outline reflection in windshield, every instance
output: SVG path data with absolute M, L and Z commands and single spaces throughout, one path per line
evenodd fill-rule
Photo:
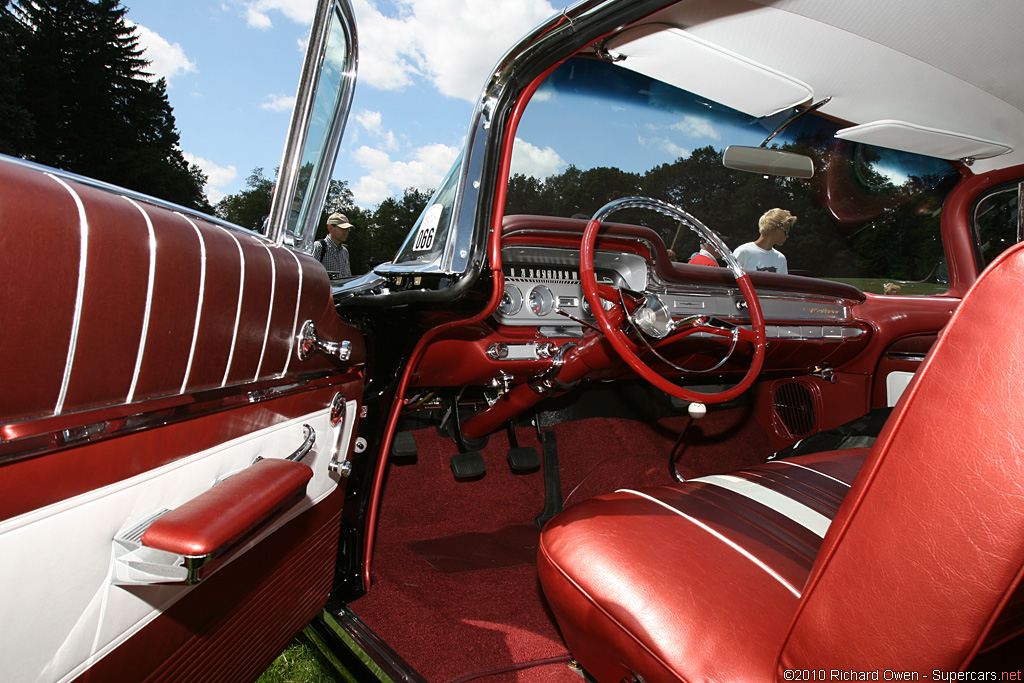
M 787 257 L 790 273 L 841 280 L 880 294 L 886 284 L 898 284 L 902 293 L 936 293 L 946 290 L 940 274 L 943 258 L 939 217 L 943 199 L 958 176 L 946 161 L 836 139 L 834 135 L 841 125 L 814 114 L 803 116 L 771 141 L 773 147 L 812 156 L 817 172 L 811 180 L 763 176 L 731 170 L 722 166 L 722 153 L 728 145 L 756 146 L 793 113 L 788 111 L 760 120 L 620 67 L 595 59 L 573 58 L 555 71 L 531 102 L 518 129 L 505 212 L 563 216 L 590 215 L 612 198 L 642 194 L 676 204 L 719 232 L 732 248 L 758 237 L 757 218 L 773 207 L 782 207 L 800 218 L 781 249 Z M 683 261 L 699 249 L 696 236 L 655 214 L 622 212 L 615 220 L 640 223 L 658 229 L 667 245 Z

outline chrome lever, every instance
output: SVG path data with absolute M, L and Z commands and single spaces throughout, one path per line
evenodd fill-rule
M 321 339 L 317 334 L 315 326 L 312 320 L 307 320 L 303 325 L 299 335 L 297 352 L 300 360 L 305 361 L 311 356 L 314 351 L 319 351 L 330 357 L 335 357 L 342 361 L 348 361 L 351 355 L 351 345 L 350 341 L 332 342 Z
M 311 426 L 307 424 L 303 424 L 303 443 L 293 452 L 284 458 L 285 460 L 300 461 L 309 453 L 316 441 L 316 433 Z M 262 456 L 257 456 L 252 463 L 253 465 L 265 458 Z M 223 477 L 216 483 L 219 483 L 229 477 Z
M 339 473 L 346 478 L 351 472 L 352 463 L 346 458 L 347 454 L 342 451 L 345 445 L 344 439 L 347 402 L 343 394 L 339 392 L 333 399 L 330 406 L 330 423 L 334 431 L 334 442 L 332 446 L 330 460 L 328 464 L 329 471 Z

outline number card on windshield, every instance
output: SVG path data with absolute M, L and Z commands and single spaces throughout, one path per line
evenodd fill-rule
M 428 251 L 432 249 L 436 237 L 437 229 L 443 210 L 443 206 L 439 204 L 435 204 L 428 209 L 424 215 L 423 219 L 414 241 L 412 248 L 413 251 Z

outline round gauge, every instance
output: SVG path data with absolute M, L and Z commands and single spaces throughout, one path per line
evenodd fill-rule
M 506 283 L 501 301 L 498 307 L 498 312 L 506 316 L 511 316 L 515 315 L 521 310 L 523 303 L 523 296 L 517 285 Z
M 586 298 L 581 292 L 581 304 L 584 314 L 591 315 L 592 311 L 590 304 Z M 612 302 L 605 300 L 601 300 L 602 307 L 605 311 L 609 311 L 615 306 Z
M 532 312 L 538 316 L 545 316 L 553 310 L 554 306 L 554 298 L 551 291 L 547 286 L 539 285 L 532 289 L 529 295 L 529 305 Z

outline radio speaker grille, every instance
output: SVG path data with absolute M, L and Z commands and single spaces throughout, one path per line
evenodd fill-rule
M 812 391 L 807 385 L 797 382 L 785 382 L 776 386 L 773 399 L 777 424 L 782 434 L 794 438 L 802 438 L 816 431 L 817 427 L 817 418 L 814 395 Z

